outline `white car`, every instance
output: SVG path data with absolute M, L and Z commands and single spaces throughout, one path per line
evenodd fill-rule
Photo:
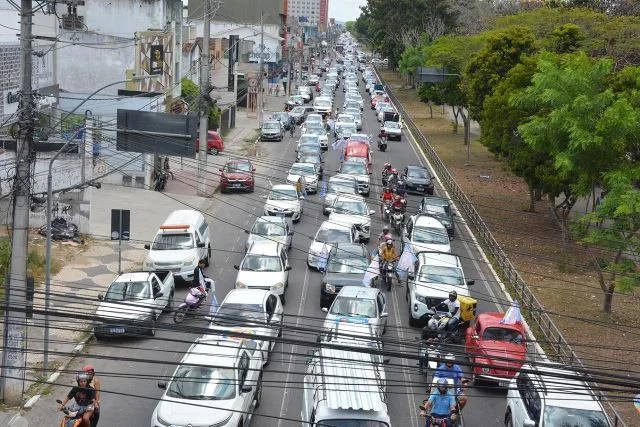
M 421 251 L 434 251 L 446 253 L 450 253 L 451 247 L 447 230 L 438 219 L 428 215 L 415 215 L 411 216 L 405 227 L 405 231 L 402 236 L 402 242 L 411 244 L 414 253 Z
M 354 225 L 350 225 L 328 221 L 323 221 L 310 246 L 308 253 L 307 265 L 311 268 L 318 268 L 318 262 L 321 257 L 328 256 L 332 246 L 337 243 L 354 243 L 358 242 L 358 232 Z
M 169 382 L 159 382 L 158 387 L 165 390 L 151 417 L 150 426 L 181 426 L 190 425 L 203 426 L 236 427 L 240 425 L 249 425 L 253 411 L 259 406 L 262 392 L 262 353 L 256 341 L 206 336 L 196 340 L 187 351 L 172 376 Z
M 323 309 L 328 312 L 323 327 L 324 332 L 332 329 L 336 322 L 345 321 L 355 323 L 370 324 L 374 329 L 378 336 L 382 336 L 386 331 L 388 315 L 387 308 L 386 299 L 383 292 L 376 288 L 360 286 L 344 286 L 338 294 L 329 309 Z
M 314 113 L 310 113 L 306 118 L 304 122 L 301 127 L 301 134 L 305 134 L 308 128 L 316 126 L 324 126 L 322 116 L 321 114 Z
M 339 195 L 334 201 L 331 207 L 327 209 L 330 213 L 329 217 L 329 221 L 347 224 L 353 224 L 358 230 L 360 241 L 364 242 L 368 242 L 370 238 L 371 218 L 375 214 L 375 210 L 370 210 L 365 201 L 364 197 L 359 195 Z
M 245 255 L 240 265 L 233 265 L 238 272 L 235 283 L 235 289 L 262 289 L 269 290 L 280 297 L 282 304 L 286 304 L 286 292 L 288 285 L 289 272 L 291 269 L 286 251 L 282 245 L 274 242 L 254 242 Z
M 349 108 L 345 109 L 344 114 L 348 114 L 349 115 L 353 118 L 356 125 L 356 129 L 359 131 L 362 130 L 362 116 L 361 111 L 357 108 Z
M 506 411 L 504 420 L 506 426 L 514 427 L 555 426 L 589 426 L 608 427 L 612 425 L 605 412 L 601 402 L 601 397 L 596 395 L 588 383 L 578 379 L 584 374 L 568 369 L 565 365 L 546 363 L 542 366 L 538 365 L 523 365 L 520 370 L 512 380 L 508 387 Z
M 355 123 L 341 123 L 340 125 L 336 125 L 335 130 L 335 139 L 349 139 L 353 134 L 357 134 L 357 128 Z
M 310 135 L 314 135 L 318 136 L 318 140 L 323 150 L 328 150 L 328 136 L 324 125 L 311 124 L 307 126 L 307 127 L 304 133 L 305 135 L 309 134 Z
M 390 107 L 392 108 L 392 105 L 388 102 L 380 101 L 376 103 L 375 108 L 375 113 L 377 118 L 379 117 L 379 113 L 382 109 Z M 379 118 L 378 121 L 380 121 Z
M 381 131 L 384 131 L 388 138 L 389 139 L 393 139 L 402 140 L 402 127 L 399 122 L 389 121 L 385 121 L 381 127 Z
M 263 362 L 265 366 L 269 363 L 270 355 L 276 344 L 276 338 L 282 336 L 283 320 L 283 307 L 277 295 L 267 290 L 255 289 L 232 289 L 227 294 L 211 320 L 209 327 L 208 335 L 217 335 L 226 336 L 233 332 L 244 333 L 254 335 L 263 353 Z M 262 337 L 268 337 L 273 339 L 266 339 Z
M 295 185 L 299 178 L 302 178 L 302 182 L 305 189 L 308 192 L 316 193 L 318 190 L 318 176 L 316 167 L 311 163 L 294 163 L 291 167 L 286 178 L 287 182 L 295 186 Z
M 291 217 L 293 221 L 299 221 L 303 211 L 301 200 L 295 186 L 291 185 L 275 185 L 272 188 L 268 196 L 265 196 L 267 200 L 266 201 L 263 210 L 264 215 L 274 216 L 283 215 L 286 217 Z
M 408 285 L 406 289 L 406 297 L 409 309 L 409 325 L 418 327 L 420 318 L 429 310 L 434 308 L 448 298 L 449 292 L 454 290 L 461 296 L 469 296 L 468 286 L 473 285 L 474 281 L 466 281 L 459 257 L 455 255 L 431 251 L 422 251 L 415 254 L 418 261 L 417 269 L 409 274 Z
M 331 113 L 333 103 L 331 98 L 323 96 L 321 96 L 314 99 L 313 105 L 316 111 L 317 111 L 322 114 L 323 113 Z
M 353 117 L 349 114 L 342 113 L 337 116 L 335 123 L 335 127 L 337 128 L 345 124 L 354 124 L 355 126 L 355 121 Z
M 323 214 L 328 216 L 330 212 L 328 209 L 333 203 L 334 200 L 341 194 L 345 194 L 358 195 L 358 183 L 356 179 L 350 175 L 338 174 L 331 177 L 327 185 L 323 205 Z
M 249 236 L 245 245 L 245 250 L 248 250 L 251 245 L 255 242 L 261 242 L 268 241 L 280 243 L 285 247 L 288 252 L 291 248 L 292 240 L 294 232 L 289 220 L 280 216 L 262 216 L 257 218 L 252 227 L 251 230 L 246 230 L 246 232 Z
M 351 175 L 357 180 L 358 184 L 358 189 L 359 193 L 368 196 L 370 192 L 370 173 L 368 169 L 366 164 L 360 162 L 352 161 L 342 162 L 338 171 L 341 174 Z

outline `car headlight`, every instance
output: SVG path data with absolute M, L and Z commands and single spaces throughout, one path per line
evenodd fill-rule
M 365 223 L 363 224 L 361 224 L 361 229 L 366 232 L 369 231 L 370 225 L 371 224 Z
M 416 294 L 415 297 L 416 301 L 417 301 L 423 304 L 427 305 L 427 301 L 426 297 L 419 295 Z
M 184 266 L 188 266 L 192 265 L 197 262 L 197 257 L 192 257 L 184 261 L 182 265 Z
M 481 370 L 483 374 L 489 374 L 490 372 L 490 368 L 486 367 L 482 367 Z
M 324 286 L 327 293 L 335 294 L 336 293 L 336 289 L 334 285 L 327 283 Z
M 236 289 L 240 289 L 249 287 L 245 284 L 245 283 L 237 281 L 235 285 Z
M 279 282 L 271 286 L 271 290 L 278 290 L 283 288 L 284 286 L 285 285 L 281 282 Z

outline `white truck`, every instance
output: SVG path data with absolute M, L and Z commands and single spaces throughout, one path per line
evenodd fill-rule
M 144 335 L 155 336 L 156 322 L 161 313 L 165 311 L 170 311 L 173 305 L 173 298 L 175 290 L 175 281 L 171 271 L 141 271 L 120 274 L 111 284 L 105 294 L 97 295 L 100 303 L 96 312 L 93 324 L 95 338 L 99 339 L 108 336 L 135 336 Z

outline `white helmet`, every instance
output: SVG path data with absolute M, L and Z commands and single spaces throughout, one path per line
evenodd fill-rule
M 438 323 L 437 319 L 433 318 L 431 318 L 428 322 L 428 327 L 429 329 L 434 331 L 438 330 Z

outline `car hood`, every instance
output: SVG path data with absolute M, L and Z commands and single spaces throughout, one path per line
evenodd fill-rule
M 417 185 L 427 185 L 432 183 L 431 179 L 427 179 L 414 177 L 406 177 L 406 179 L 405 180 L 410 183 Z
M 333 328 L 334 325 L 339 322 L 345 322 L 357 324 L 369 324 L 373 326 L 377 326 L 379 322 L 377 318 L 357 317 L 338 315 L 327 313 L 326 318 L 324 324 L 324 329 L 327 330 Z
M 364 271 L 361 273 L 326 273 L 323 279 L 323 282 L 338 286 L 363 286 L 362 281 L 364 275 Z
M 141 300 L 112 302 L 102 301 L 99 306 L 96 312 L 96 317 L 106 319 L 129 320 L 134 320 L 140 317 L 141 315 L 144 316 L 150 313 L 153 299 L 145 299 Z
M 170 250 L 151 250 L 148 254 L 147 258 L 154 262 L 178 263 L 182 264 L 182 262 L 189 258 L 198 256 L 198 252 L 196 248 L 190 248 L 192 249 Z
M 370 223 L 371 219 L 367 216 L 361 215 L 356 215 L 336 213 L 331 213 L 329 216 L 329 221 L 334 222 L 352 225 L 353 224 L 357 225 L 365 223 Z
M 476 353 L 487 358 L 491 364 L 502 367 L 519 368 L 524 363 L 526 351 L 526 347 L 513 343 L 501 341 L 481 341 Z
M 248 173 L 236 172 L 232 173 L 225 173 L 224 175 L 227 179 L 234 180 L 245 180 L 249 178 L 250 176 Z
M 451 249 L 450 244 L 433 244 L 425 243 L 411 242 L 412 248 L 415 254 L 420 251 L 434 251 L 446 253 L 450 253 Z
M 266 204 L 267 208 L 283 209 L 296 210 L 300 210 L 300 204 L 298 200 L 268 200 Z
M 297 182 L 301 175 L 289 174 L 287 176 L 287 181 L 293 183 Z M 313 181 L 317 181 L 317 177 L 313 176 L 305 176 L 307 177 L 302 176 L 303 180 L 303 183 L 310 183 Z
M 349 175 L 353 176 L 358 182 L 362 182 L 367 183 L 370 181 L 370 178 L 368 174 L 359 175 L 351 174 Z
M 309 252 L 318 255 L 322 252 L 322 248 L 325 243 L 316 241 L 315 240 L 311 243 Z M 332 246 L 333 248 L 333 244 L 329 243 L 326 243 L 328 251 L 330 252 Z
M 261 130 L 263 134 L 278 134 L 282 131 L 279 129 L 267 128 L 269 129 L 263 129 Z
M 168 422 L 171 425 L 185 425 L 189 424 L 198 425 L 217 425 L 225 420 L 232 414 L 229 410 L 233 408 L 234 399 L 218 400 L 201 400 L 195 401 L 191 400 L 185 400 L 167 397 L 165 393 L 162 400 L 157 407 L 157 416 Z M 192 404 L 196 402 L 197 405 Z
M 269 287 L 277 283 L 285 281 L 285 272 L 282 271 L 278 272 L 252 271 L 239 271 L 237 275 L 236 282 L 241 282 L 250 287 Z

